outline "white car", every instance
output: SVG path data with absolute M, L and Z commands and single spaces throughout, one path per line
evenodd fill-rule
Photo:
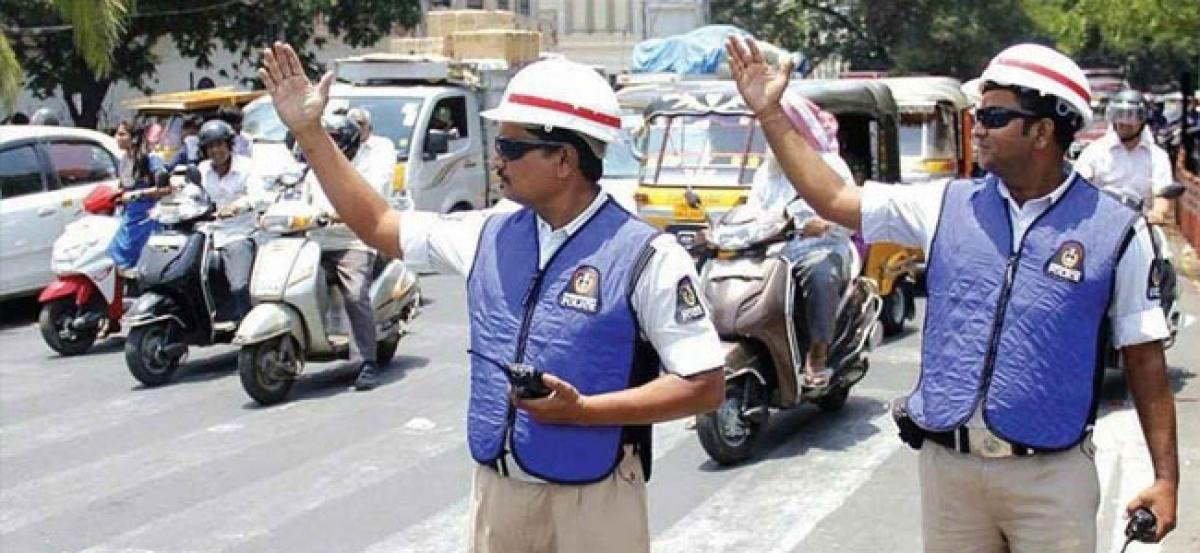
M 67 224 L 81 217 L 83 198 L 98 184 L 118 185 L 118 147 L 113 137 L 91 130 L 54 126 L 26 126 L 0 125 L 0 299 L 37 292 L 53 279 L 51 268 L 52 246 Z

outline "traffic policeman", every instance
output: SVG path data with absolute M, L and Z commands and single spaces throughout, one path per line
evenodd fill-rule
M 471 550 L 482 552 L 569 552 L 650 551 L 645 484 L 651 461 L 650 424 L 712 410 L 723 400 L 723 355 L 705 306 L 696 300 L 697 277 L 689 256 L 675 241 L 624 210 L 598 187 L 605 145 L 617 139 L 621 124 L 615 95 L 605 80 L 589 67 L 560 59 L 534 63 L 513 76 L 498 107 L 483 115 L 499 123 L 495 165 L 512 208 L 450 217 L 393 210 L 374 192 L 321 130 L 320 117 L 333 76 L 311 85 L 291 47 L 280 42 L 264 52 L 264 68 L 259 71 L 282 120 L 290 127 L 338 213 L 364 241 L 388 255 L 424 261 L 466 276 L 470 322 L 471 382 L 468 415 L 468 447 L 477 464 L 472 492 Z
M 972 85 L 982 93 L 973 136 L 985 178 L 952 182 L 943 187 L 848 186 L 819 159 L 778 105 L 791 68 L 772 72 L 753 42 L 729 41 L 731 68 L 747 105 L 755 111 L 784 170 L 798 192 L 825 218 L 862 232 L 867 241 L 886 240 L 924 248 L 928 262 L 928 311 L 922 344 L 921 376 L 913 393 L 897 405 L 902 439 L 920 450 L 923 534 L 926 551 L 1094 551 L 1100 493 L 1090 436 L 1103 369 L 1098 347 L 1108 326 L 1127 363 L 1128 379 L 1154 466 L 1155 481 L 1127 505 L 1130 512 L 1144 506 L 1158 517 L 1155 541 L 1175 527 L 1178 480 L 1175 415 L 1161 342 L 1168 334 L 1161 310 L 1147 295 L 1153 254 L 1147 229 L 1141 216 L 1064 167 L 1063 156 L 1076 131 L 1091 119 L 1088 82 L 1076 64 L 1056 50 L 1026 43 L 1001 51 Z

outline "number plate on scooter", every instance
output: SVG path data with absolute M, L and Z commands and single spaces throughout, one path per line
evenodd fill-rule
M 182 247 L 186 244 L 187 238 L 185 235 L 171 234 L 157 234 L 151 236 L 147 242 L 147 246 L 162 249 L 178 248 Z

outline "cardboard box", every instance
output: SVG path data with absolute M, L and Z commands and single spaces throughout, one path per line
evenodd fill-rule
M 432 37 L 445 37 L 458 32 L 497 29 L 516 29 L 516 17 L 514 12 L 503 10 L 440 10 L 426 13 L 427 36 Z
M 452 33 L 447 39 L 447 50 L 451 52 L 456 60 L 497 58 L 506 60 L 511 66 L 538 60 L 541 49 L 541 33 L 533 31 L 507 30 L 482 30 Z
M 445 56 L 450 57 L 451 54 L 446 50 L 446 41 L 444 37 L 413 38 L 394 38 L 389 41 L 388 52 L 397 54 L 416 55 L 428 55 Z

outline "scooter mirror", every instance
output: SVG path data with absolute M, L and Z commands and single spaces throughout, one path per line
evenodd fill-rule
M 198 168 L 194 165 L 189 165 L 186 170 L 185 177 L 185 182 L 200 185 L 202 178 Z
M 155 187 L 164 187 L 169 186 L 170 182 L 170 173 L 164 170 L 165 171 L 160 171 L 155 174 Z

